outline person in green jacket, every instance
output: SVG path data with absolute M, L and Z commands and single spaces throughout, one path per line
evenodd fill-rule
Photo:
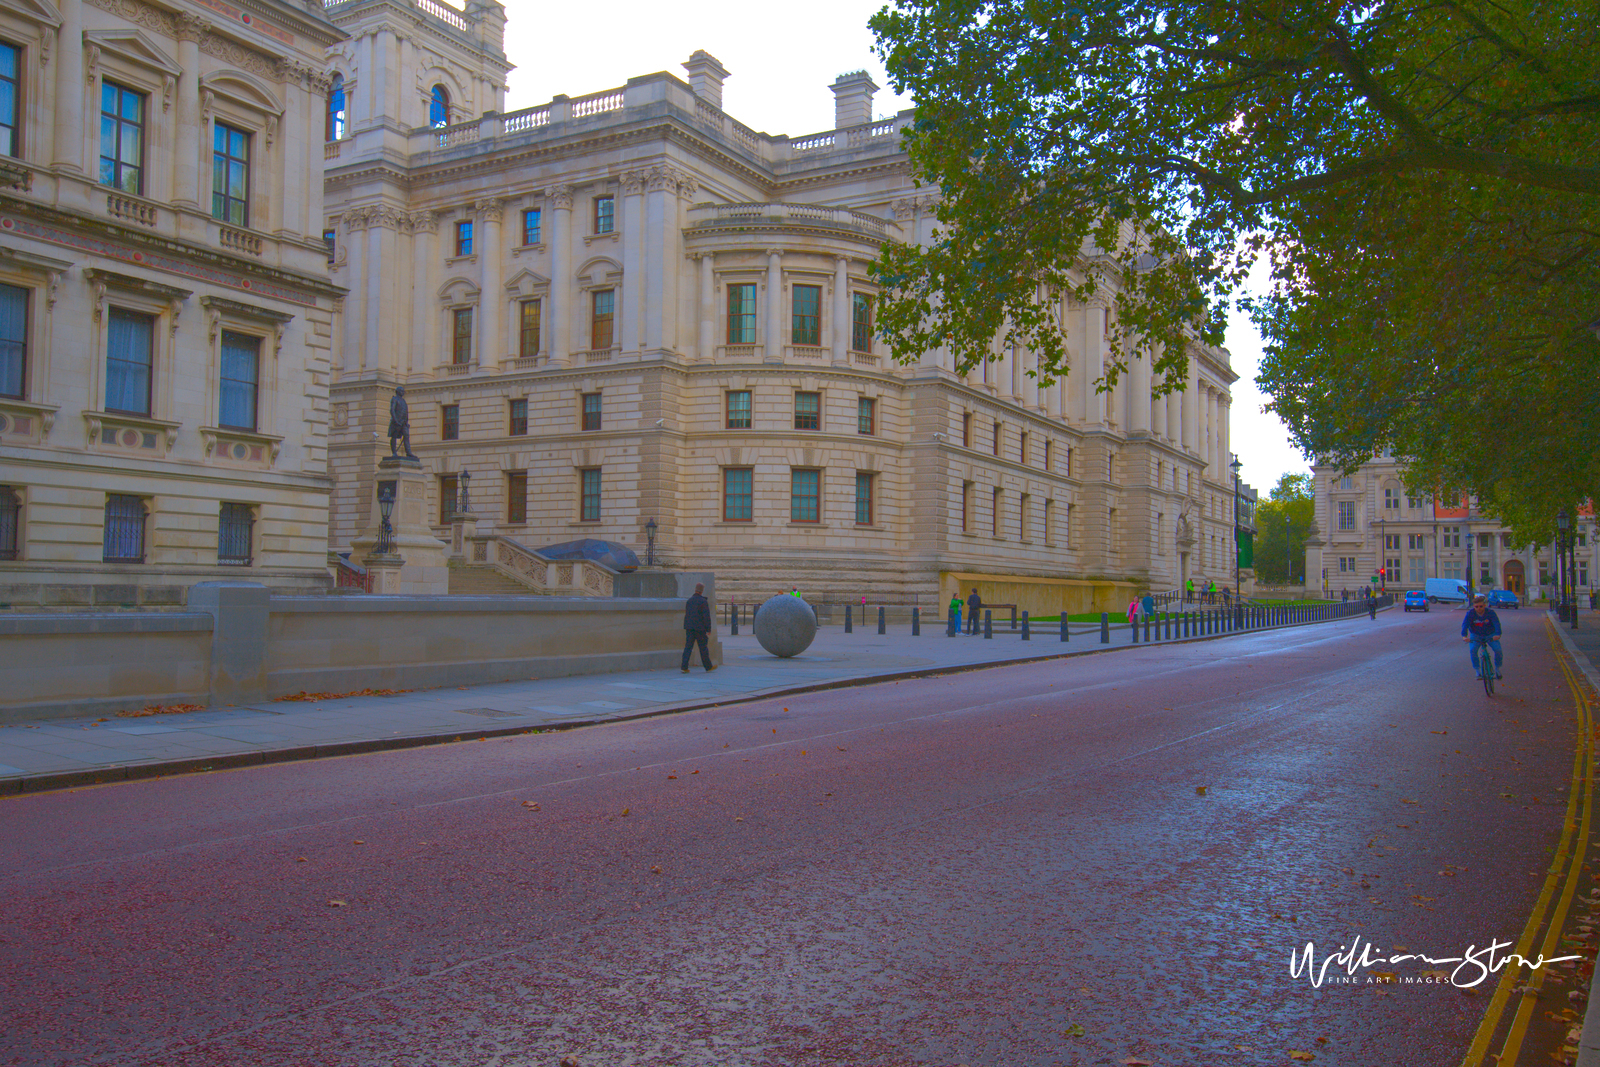
M 1189 578 L 1186 582 L 1186 593 L 1185 600 L 1191 602 L 1194 600 L 1194 593 L 1195 589 L 1193 580 Z
M 950 617 L 953 621 L 952 628 L 953 632 L 957 634 L 961 633 L 961 623 L 962 601 L 958 592 L 953 594 L 949 607 Z

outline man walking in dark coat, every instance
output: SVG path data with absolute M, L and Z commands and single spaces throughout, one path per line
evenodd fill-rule
M 977 588 L 973 588 L 972 592 L 967 601 L 969 618 L 967 634 L 976 636 L 979 632 L 979 616 L 982 604 Z
M 708 649 L 708 635 L 712 625 L 708 601 L 703 594 L 704 583 L 695 585 L 695 592 L 686 602 L 684 625 L 686 637 L 681 666 L 681 673 L 688 673 L 691 653 L 694 646 L 698 644 L 700 657 L 705 670 L 709 672 L 715 669 Z

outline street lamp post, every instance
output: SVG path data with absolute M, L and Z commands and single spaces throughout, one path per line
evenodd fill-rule
M 656 520 L 652 517 L 646 524 L 646 530 L 648 546 L 647 551 L 647 567 L 654 567 L 653 555 L 656 536 L 658 526 Z
M 459 513 L 465 515 L 471 515 L 471 504 L 469 495 L 471 476 L 470 471 L 464 470 L 460 474 L 459 487 Z
M 1569 517 L 1564 508 L 1558 512 L 1557 521 L 1558 528 L 1557 547 L 1558 618 L 1565 622 L 1567 610 L 1567 563 L 1566 544 L 1569 528 Z
M 1242 464 L 1235 454 L 1229 466 L 1233 473 L 1234 483 L 1233 516 L 1235 551 L 1235 596 L 1234 601 L 1236 620 L 1242 619 L 1242 609 L 1240 601 L 1241 585 L 1239 505 L 1240 493 L 1240 478 L 1239 474 Z

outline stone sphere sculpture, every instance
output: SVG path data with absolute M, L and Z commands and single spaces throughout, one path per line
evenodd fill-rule
M 802 598 L 789 594 L 780 594 L 770 598 L 757 609 L 753 625 L 755 635 L 762 647 L 775 656 L 785 658 L 796 656 L 807 649 L 814 639 L 817 631 L 817 623 L 814 611 Z

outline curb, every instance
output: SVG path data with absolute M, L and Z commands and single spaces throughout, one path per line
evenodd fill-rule
M 1360 619 L 1363 614 L 1353 614 L 1344 618 L 1149 642 L 1095 645 L 1090 648 L 1007 659 L 921 668 L 911 670 L 827 680 L 788 687 L 756 690 L 726 698 L 658 707 L 627 714 L 541 724 L 377 738 L 205 757 L 111 765 L 81 770 L 50 772 L 0 780 L 0 798 L 121 782 L 280 763 L 347 756 L 536 733 L 557 732 L 613 723 L 632 721 L 794 695 L 1027 664 L 1132 649 L 1190 644 Z
M 1600 1067 L 1600 997 L 1594 996 L 1595 990 L 1591 984 L 1590 995 L 1586 1008 L 1579 1043 L 1579 1050 L 1574 1067 Z M 1600 693 L 1600 674 L 1585 653 L 1580 650 L 1565 631 L 1566 627 L 1559 621 L 1547 615 L 1560 642 L 1572 661 L 1591 687 Z

